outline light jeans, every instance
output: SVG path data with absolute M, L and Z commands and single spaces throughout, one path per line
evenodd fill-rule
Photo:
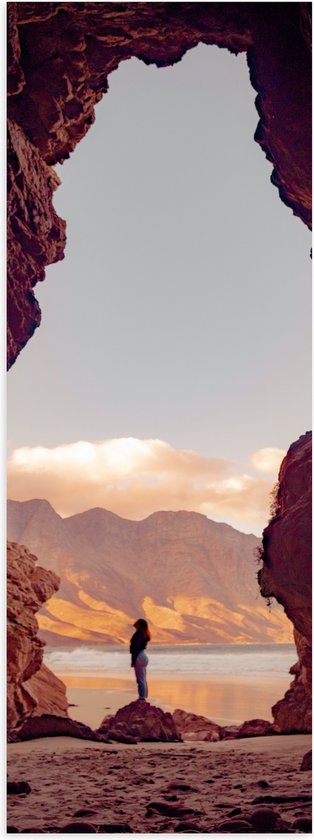
M 147 656 L 143 650 L 138 655 L 136 659 L 134 667 L 137 681 L 139 698 L 142 699 L 146 699 L 148 695 L 148 690 L 146 676 L 146 668 L 149 660 Z

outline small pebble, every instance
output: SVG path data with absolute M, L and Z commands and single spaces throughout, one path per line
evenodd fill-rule
M 249 818 L 251 823 L 256 830 L 265 832 L 270 831 L 275 827 L 277 821 L 280 816 L 274 809 L 270 808 L 257 808 L 251 813 Z
M 292 828 L 295 830 L 299 830 L 304 832 L 305 833 L 311 833 L 312 831 L 312 820 L 309 818 L 305 817 L 301 817 L 297 819 L 292 823 Z
M 7 782 L 7 794 L 28 794 L 31 792 L 31 788 L 29 784 L 26 782 L 23 781 L 19 782 Z
M 252 825 L 248 821 L 239 819 L 234 819 L 230 820 L 227 820 L 221 823 L 217 827 L 217 832 L 236 833 L 250 833 L 252 830 Z

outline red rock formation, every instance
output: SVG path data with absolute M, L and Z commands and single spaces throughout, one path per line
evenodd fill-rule
M 36 717 L 46 714 L 67 716 L 68 702 L 66 696 L 64 683 L 54 674 L 51 671 L 46 665 L 42 664 L 39 670 L 28 680 L 24 683 L 23 687 L 34 699 L 36 703 L 35 707 L 32 713 L 32 717 Z
M 214 723 L 205 717 L 187 712 L 180 709 L 176 709 L 172 716 L 178 732 L 185 742 L 187 740 L 217 741 L 221 739 L 222 727 Z
M 12 364 L 40 321 L 39 308 L 31 290 L 35 282 L 44 277 L 44 265 L 62 257 L 64 245 L 64 225 L 55 215 L 50 205 L 52 173 L 46 166 L 66 159 L 94 121 L 94 107 L 108 87 L 108 75 L 123 61 L 135 55 L 146 63 L 167 66 L 179 61 L 187 50 L 202 42 L 228 48 L 231 52 L 247 51 L 252 83 L 258 92 L 257 106 L 260 118 L 255 138 L 274 165 L 272 180 L 278 186 L 281 197 L 306 224 L 310 224 L 311 106 L 311 63 L 309 47 L 309 4 L 266 3 L 114 3 L 74 2 L 34 3 L 9 3 L 8 86 L 9 99 L 8 114 L 12 121 L 9 160 L 13 175 L 9 185 L 9 212 L 15 221 L 9 231 L 8 263 L 10 274 L 9 299 L 9 320 L 10 338 L 8 365 Z M 39 211 L 37 186 L 33 197 L 32 182 L 40 185 L 44 207 Z M 23 252 L 22 270 L 19 265 L 22 246 Z
M 12 729 L 34 712 L 40 703 L 40 710 L 48 711 L 42 689 L 44 683 L 49 684 L 49 710 L 54 709 L 58 714 L 67 715 L 67 704 L 64 685 L 46 668 L 41 669 L 44 643 L 37 638 L 38 625 L 34 615 L 41 606 L 58 588 L 59 580 L 55 574 L 36 565 L 36 559 L 26 548 L 15 543 L 8 543 L 7 576 L 7 606 L 8 618 L 7 641 L 8 691 L 8 730 Z
M 257 719 L 246 721 L 241 725 L 235 725 L 222 727 L 211 721 L 205 717 L 189 713 L 179 709 L 172 714 L 177 730 L 185 742 L 188 740 L 195 741 L 210 741 L 227 740 L 251 737 L 257 737 L 267 735 L 278 734 L 279 729 L 268 721 Z
M 171 714 L 163 712 L 160 708 L 153 706 L 148 702 L 144 700 L 136 700 L 118 710 L 114 716 L 106 716 L 96 732 L 100 735 L 104 736 L 110 740 L 128 743 L 133 743 L 155 741 L 180 741 L 181 737 L 178 734 L 173 718 Z
M 59 716 L 55 714 L 41 714 L 38 716 L 31 716 L 19 727 L 9 734 L 9 742 L 16 742 L 46 737 L 72 737 L 84 740 L 107 742 L 106 736 L 94 731 L 88 726 L 80 722 L 73 720 L 68 717 Z
M 302 762 L 300 768 L 301 771 L 311 771 L 312 769 L 312 750 L 309 750 L 303 757 Z
M 279 701 L 272 709 L 275 724 L 279 726 L 281 732 L 311 732 L 312 622 L 312 596 L 311 575 L 312 571 L 311 542 L 311 467 L 312 437 L 309 431 L 291 446 L 280 468 L 278 489 L 275 514 L 263 534 L 263 565 L 258 575 L 262 595 L 267 598 L 275 597 L 284 607 L 286 613 L 293 623 L 296 646 L 299 659 L 296 665 L 291 668 L 294 679 L 283 700 Z
M 40 322 L 40 310 L 32 289 L 37 282 L 44 279 L 46 265 L 62 259 L 65 243 L 65 224 L 57 215 L 52 204 L 52 194 L 60 182 L 54 170 L 45 163 L 37 149 L 28 139 L 17 124 L 9 120 L 8 125 L 8 298 L 8 359 L 16 356 L 27 342 Z
M 275 726 L 270 722 L 263 719 L 251 719 L 253 720 L 246 721 L 240 726 L 239 731 L 237 737 L 240 738 L 257 737 L 276 734 L 279 734 L 279 728 Z M 221 738 L 224 738 L 223 733 Z

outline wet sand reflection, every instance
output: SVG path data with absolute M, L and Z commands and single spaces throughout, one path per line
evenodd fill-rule
M 288 674 L 286 679 L 273 677 L 261 680 L 257 677 L 233 676 L 179 678 L 156 676 L 149 677 L 148 672 L 149 701 L 169 711 L 179 708 L 204 716 L 221 723 L 234 722 L 242 722 L 247 719 L 260 718 L 272 720 L 271 706 L 280 699 L 288 688 L 291 680 Z M 136 699 L 137 695 L 135 681 L 132 675 L 123 678 L 61 674 L 57 675 L 66 683 L 69 702 L 77 707 L 68 709 L 71 716 L 93 726 L 97 726 L 105 715 L 114 713 L 122 706 Z

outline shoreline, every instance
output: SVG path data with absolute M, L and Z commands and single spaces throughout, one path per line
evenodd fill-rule
M 233 723 L 242 723 L 246 720 L 257 718 L 272 721 L 271 706 L 283 697 L 291 682 L 291 678 L 284 680 L 280 677 L 275 677 L 263 682 L 258 677 L 238 676 L 191 677 L 186 675 L 175 678 L 171 674 L 151 676 L 148 673 L 149 703 L 172 713 L 177 708 L 203 716 L 221 725 L 227 725 Z M 65 683 L 70 706 L 68 711 L 70 717 L 97 729 L 105 716 L 116 713 L 118 709 L 137 699 L 137 689 L 133 673 L 125 677 L 108 676 L 104 677 L 81 674 L 63 674 L 59 672 L 57 676 Z

